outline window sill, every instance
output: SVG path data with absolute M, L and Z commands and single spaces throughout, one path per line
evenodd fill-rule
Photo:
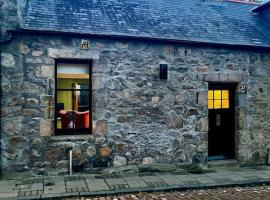
M 58 142 L 69 141 L 85 141 L 91 138 L 93 138 L 93 135 L 89 134 L 87 135 L 61 135 L 57 136 L 57 134 L 55 137 L 55 135 L 51 137 L 51 139 L 53 142 L 57 142 L 60 141 Z

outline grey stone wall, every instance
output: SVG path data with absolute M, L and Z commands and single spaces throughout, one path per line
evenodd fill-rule
M 208 114 L 207 109 L 207 96 L 208 82 L 233 82 L 238 84 L 238 88 L 243 85 L 247 85 L 247 93 L 242 94 L 239 88 L 236 95 L 236 151 L 238 160 L 246 164 L 262 164 L 266 162 L 266 155 L 270 140 L 269 134 L 270 120 L 269 104 L 270 64 L 269 53 L 255 53 L 246 51 L 172 45 L 148 42 L 94 39 L 90 38 L 90 50 L 80 50 L 80 38 L 73 37 L 47 36 L 17 36 L 11 43 L 5 46 L 1 55 L 2 83 L 1 119 L 2 168 L 7 171 L 12 168 L 24 170 L 28 169 L 40 173 L 54 173 L 54 169 L 67 170 L 68 158 L 68 150 L 73 147 L 75 160 L 79 163 L 83 163 L 89 168 L 131 165 L 143 163 L 165 163 L 178 164 L 205 163 L 207 156 Z M 93 133 L 86 136 L 53 136 L 54 96 L 54 58 L 93 59 L 92 85 L 93 89 L 93 109 L 95 113 L 93 121 Z M 167 63 L 169 67 L 168 80 L 159 80 L 159 63 Z

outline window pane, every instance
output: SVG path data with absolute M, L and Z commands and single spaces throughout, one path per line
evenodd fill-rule
M 214 90 L 214 99 L 221 99 L 221 90 Z
M 213 90 L 209 90 L 208 93 L 208 99 L 213 99 Z
M 213 109 L 213 100 L 208 100 L 208 109 Z
M 229 91 L 227 90 L 222 90 L 222 99 L 224 99 L 228 100 L 229 98 Z
M 216 109 L 220 109 L 221 107 L 221 100 L 214 100 L 214 108 Z
M 229 100 L 222 100 L 222 108 L 229 108 Z
M 89 79 L 74 79 L 62 78 L 58 78 L 57 81 L 57 89 L 79 89 L 78 86 L 79 85 L 84 85 L 84 89 L 89 89 Z
M 72 129 L 73 127 L 74 121 L 73 109 L 73 99 L 72 91 L 57 91 L 57 101 L 56 108 L 57 124 L 57 128 L 60 129 Z
M 87 64 L 81 64 L 65 63 L 59 63 L 57 66 L 57 74 L 72 74 L 70 75 L 79 74 L 89 74 L 89 65 Z
M 77 111 L 85 111 L 89 110 L 89 91 L 76 91 L 76 93 L 78 100 L 78 106 L 77 104 L 78 108 Z
M 57 91 L 57 112 L 56 110 L 57 118 L 57 128 L 60 129 L 70 129 L 85 128 L 89 128 L 90 117 L 89 110 L 90 112 L 89 105 L 89 91 Z

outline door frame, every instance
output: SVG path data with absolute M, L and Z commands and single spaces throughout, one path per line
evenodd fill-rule
M 232 131 L 231 134 L 231 139 L 228 139 L 230 144 L 230 140 L 232 141 L 231 145 L 230 145 L 232 149 L 229 150 L 228 155 L 225 156 L 226 153 L 222 153 L 225 155 L 215 155 L 209 156 L 209 146 L 210 138 L 209 140 L 210 134 L 210 112 L 208 108 L 208 142 L 208 155 L 207 160 L 218 160 L 231 159 L 235 159 L 236 157 L 236 143 L 237 145 L 236 136 L 237 131 L 236 128 L 236 93 L 237 83 L 233 82 L 234 83 L 220 82 L 208 82 L 208 91 L 212 89 L 212 90 L 219 89 L 229 89 L 230 93 L 229 98 L 230 106 L 230 110 L 227 111 L 231 112 L 233 119 L 230 123 L 232 123 L 232 127 L 233 126 L 230 131 Z M 225 148 L 224 151 L 225 152 L 226 152 Z M 213 109 L 212 113 L 214 111 Z M 230 115 L 230 114 L 231 113 L 227 114 Z

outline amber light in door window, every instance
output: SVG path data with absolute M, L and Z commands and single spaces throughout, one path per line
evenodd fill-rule
M 208 109 L 228 109 L 229 107 L 229 90 L 209 90 L 208 93 Z

